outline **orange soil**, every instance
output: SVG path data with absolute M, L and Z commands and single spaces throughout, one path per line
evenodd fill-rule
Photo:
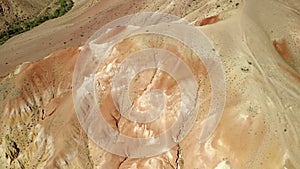
M 220 19 L 218 15 L 214 16 L 212 16 L 199 21 L 196 21 L 194 25 L 197 26 L 202 26 L 215 23 L 219 21 Z
M 273 42 L 273 46 L 274 46 L 276 50 L 285 62 L 291 65 L 295 65 L 293 64 L 295 63 L 293 59 L 290 50 L 289 52 L 289 48 L 285 39 L 280 39 L 282 40 L 274 40 Z

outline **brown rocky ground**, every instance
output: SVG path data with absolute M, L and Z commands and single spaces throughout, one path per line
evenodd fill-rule
M 8 25 L 11 25 L 17 22 L 29 20 L 31 20 L 39 16 L 46 14 L 53 13 L 56 8 L 59 4 L 53 4 L 58 2 L 54 0 L 1 0 L 0 3 L 0 31 L 2 31 L 6 29 Z
M 299 109 L 300 89 L 299 79 L 300 57 L 300 48 L 299 15 L 300 5 L 298 1 L 269 1 L 265 0 L 249 1 L 150 1 L 121 1 L 114 0 L 97 2 L 89 1 L 76 1 L 75 8 L 63 17 L 51 20 L 30 31 L 13 38 L 0 47 L 0 71 L 3 76 L 10 73 L 2 79 L 0 85 L 0 162 L 0 168 L 101 168 L 105 169 L 124 168 L 179 168 L 190 169 L 233 168 L 242 169 L 247 168 L 260 169 L 296 169 L 300 167 Z M 202 126 L 201 120 L 198 119 L 189 134 L 179 145 L 168 152 L 155 157 L 139 159 L 128 159 L 114 155 L 99 148 L 88 138 L 80 126 L 73 108 L 72 91 L 72 74 L 81 46 L 91 34 L 103 24 L 121 16 L 140 11 L 159 11 L 183 16 L 200 29 L 210 38 L 220 56 L 226 75 L 226 104 L 223 116 L 215 133 L 205 143 L 199 143 L 198 137 Z M 120 125 L 120 130 L 134 132 L 125 125 Z M 133 43 L 125 43 L 124 49 Z M 126 123 L 122 119 L 117 123 Z M 148 130 L 141 128 L 142 133 Z

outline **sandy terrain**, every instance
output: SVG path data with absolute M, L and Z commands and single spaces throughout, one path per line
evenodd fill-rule
M 64 16 L 47 22 L 27 32 L 13 38 L 0 47 L 0 72 L 3 77 L 0 83 L 0 168 L 86 168 L 113 169 L 117 168 L 128 169 L 166 168 L 191 169 L 245 169 L 296 169 L 300 167 L 300 122 L 300 56 L 300 2 L 296 0 L 282 1 L 255 0 L 251 1 L 164 1 L 104 1 L 75 1 L 75 8 Z M 219 55 L 224 67 L 226 78 L 226 104 L 221 121 L 213 135 L 205 143 L 199 143 L 199 133 L 203 126 L 203 118 L 207 113 L 211 99 L 207 99 L 201 110 L 194 126 L 182 142 L 166 153 L 149 158 L 126 158 L 104 151 L 89 139 L 80 125 L 75 112 L 72 96 L 72 78 L 74 67 L 82 45 L 97 30 L 106 23 L 118 17 L 139 11 L 160 11 L 183 17 L 203 31 L 210 39 Z M 161 127 L 154 123 L 144 128 L 129 122 L 120 116 L 110 102 L 109 93 L 102 93 L 98 93 L 107 96 L 104 102 L 109 112 L 105 117 L 112 127 L 129 135 L 139 137 L 143 136 L 151 130 L 155 134 L 161 132 Z M 142 36 L 133 40 L 125 41 L 117 47 L 120 52 L 132 52 L 138 45 L 148 42 L 171 51 L 180 51 L 189 66 L 197 65 L 194 72 L 200 80 L 208 81 L 205 70 L 201 69 L 201 64 L 184 56 L 184 49 L 170 48 L 168 43 L 160 46 L 150 39 L 155 37 Z M 174 98 L 169 104 L 174 107 L 178 90 L 171 79 L 168 83 L 163 83 L 166 75 L 162 73 L 153 82 L 153 87 L 166 87 Z M 141 93 L 133 93 L 153 77 L 153 71 L 146 71 L 143 76 L 136 77 L 136 84 L 132 84 L 132 98 L 138 97 Z M 204 96 L 209 95 L 210 84 L 203 85 Z M 111 63 L 120 56 L 112 54 L 105 63 Z M 106 71 L 105 65 L 100 65 L 99 73 Z M 106 80 L 104 75 L 100 82 L 104 84 Z M 177 118 L 175 114 L 167 119 Z M 133 130 L 137 126 L 139 130 Z

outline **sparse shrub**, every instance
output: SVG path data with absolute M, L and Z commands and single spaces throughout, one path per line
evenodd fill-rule
M 41 16 L 36 18 L 32 21 L 20 21 L 16 22 L 12 25 L 9 25 L 7 30 L 5 31 L 0 32 L 0 45 L 4 44 L 8 39 L 16 35 L 20 34 L 33 28 L 39 25 L 48 20 L 62 16 L 72 9 L 74 2 L 71 0 L 60 0 L 56 3 L 60 4 L 59 8 L 56 9 L 53 14 L 49 15 Z M 49 9 L 49 8 L 50 7 L 46 8 Z

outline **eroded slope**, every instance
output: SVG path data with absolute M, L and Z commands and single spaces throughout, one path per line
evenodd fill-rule
M 195 11 L 188 7 L 192 11 L 185 17 L 205 32 L 212 41 L 220 55 L 226 75 L 227 89 L 226 105 L 222 119 L 215 133 L 207 142 L 200 144 L 198 139 L 201 128 L 201 121 L 197 121 L 187 137 L 177 146 L 167 153 L 155 157 L 140 159 L 128 159 L 111 154 L 102 150 L 87 138 L 80 126 L 73 108 L 71 88 L 72 74 L 79 48 L 70 48 L 56 52 L 43 60 L 33 63 L 26 63 L 1 81 L 0 87 L 1 91 L 0 105 L 1 117 L 0 168 L 7 166 L 11 168 L 40 168 L 44 167 L 55 168 L 144 168 L 248 168 L 260 169 L 273 168 L 286 168 L 290 169 L 299 168 L 299 128 L 300 117 L 298 113 L 300 109 L 298 101 L 300 96 L 299 71 L 300 64 L 299 49 L 299 5 L 298 1 L 278 1 L 274 2 L 262 1 L 246 1 L 237 5 L 233 3 L 222 12 L 223 6 L 217 7 L 218 3 L 201 8 L 196 7 Z M 120 123 L 120 130 L 134 132 L 124 120 L 118 121 L 118 118 L 110 118 L 112 124 Z M 139 127 L 138 134 L 149 133 L 147 128 Z M 172 3 L 166 3 L 164 7 L 159 9 L 166 11 L 172 7 Z M 123 51 L 133 44 L 131 43 L 124 44 Z M 81 17 L 93 15 L 93 11 Z M 154 5 L 148 8 L 155 11 Z M 204 11 L 213 11 L 206 15 Z M 94 9 L 101 9 L 98 5 Z

